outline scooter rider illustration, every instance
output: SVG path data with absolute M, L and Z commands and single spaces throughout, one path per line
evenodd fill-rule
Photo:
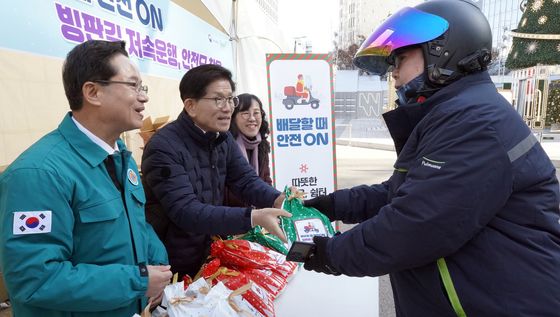
M 295 92 L 297 96 L 301 98 L 300 103 L 306 102 L 307 104 L 309 101 L 309 91 L 305 85 L 304 79 L 302 74 L 298 74 L 298 78 L 295 88 L 296 86 L 296 90 Z
M 305 86 L 304 77 L 302 74 L 298 74 L 298 79 L 295 86 L 284 86 L 284 95 L 287 97 L 281 101 L 288 110 L 293 109 L 294 105 L 310 105 L 312 109 L 317 109 L 319 106 L 320 100 L 313 97 L 311 93 L 309 88 Z

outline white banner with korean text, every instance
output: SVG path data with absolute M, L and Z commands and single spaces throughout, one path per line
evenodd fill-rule
M 267 54 L 267 71 L 268 79 L 271 135 L 272 141 L 272 172 L 274 179 L 274 184 L 277 189 L 283 190 L 285 186 L 295 186 L 304 191 L 308 199 L 333 192 L 336 188 L 336 161 L 334 135 L 333 101 L 334 97 L 332 64 L 329 54 Z
M 72 47 L 87 40 L 96 39 L 113 41 L 122 40 L 126 41 L 128 54 L 138 62 L 141 72 L 172 79 L 179 79 L 190 69 L 203 64 L 218 64 L 234 71 L 234 66 L 232 46 L 228 36 L 201 19 L 169 0 L 33 0 L 19 1 L 11 0 L 1 4 L 0 17 L 0 48 L 32 53 L 52 57 L 64 58 Z

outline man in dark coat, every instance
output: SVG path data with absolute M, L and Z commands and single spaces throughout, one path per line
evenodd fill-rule
M 260 179 L 241 153 L 234 139 L 228 131 L 233 108 L 237 106 L 239 100 L 234 96 L 235 86 L 230 71 L 218 65 L 203 65 L 187 71 L 180 83 L 180 93 L 184 108 L 176 120 L 158 131 L 150 140 L 143 151 L 142 168 L 147 196 L 147 219 L 155 228 L 167 248 L 172 271 L 193 277 L 198 271 L 208 255 L 212 235 L 228 235 L 245 233 L 256 224 L 285 240 L 278 223 L 278 216 L 291 216 L 288 212 L 280 209 L 284 195 Z M 253 206 L 261 207 L 274 206 L 275 208 L 254 209 L 250 207 L 222 207 L 225 184 L 239 197 Z
M 374 32 L 357 53 L 355 63 L 373 73 L 384 73 L 390 64 L 399 99 L 396 109 L 383 114 L 398 154 L 393 176 L 383 184 L 345 189 L 305 202 L 322 210 L 330 219 L 359 224 L 343 234 L 330 238 L 315 238 L 315 250 L 305 263 L 305 269 L 332 274 L 355 276 L 377 276 L 390 273 L 393 288 L 397 316 L 558 316 L 560 309 L 560 193 L 555 168 L 541 146 L 515 110 L 499 95 L 486 70 L 490 57 L 492 37 L 488 23 L 477 7 L 465 1 L 434 0 L 397 12 Z

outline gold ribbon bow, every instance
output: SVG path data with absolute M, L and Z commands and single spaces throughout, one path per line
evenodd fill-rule
M 238 305 L 236 305 L 233 299 L 235 296 L 244 294 L 246 292 L 252 288 L 252 283 L 250 280 L 250 282 L 243 286 L 242 286 L 231 293 L 228 297 L 228 302 L 232 309 L 238 313 L 244 315 L 248 317 L 252 317 L 252 314 L 251 314 L 245 310 L 241 309 Z

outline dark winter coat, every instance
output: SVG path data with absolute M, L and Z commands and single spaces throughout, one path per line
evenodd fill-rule
M 269 164 L 269 157 L 268 153 L 266 154 L 259 152 L 258 159 L 259 169 L 258 174 L 260 178 L 268 184 L 272 186 L 271 174 Z M 247 203 L 240 199 L 230 190 L 226 187 L 224 198 L 224 205 L 238 207 L 249 206 Z M 259 150 L 258 148 L 254 150 Z
M 334 196 L 336 218 L 351 223 L 362 222 L 352 230 L 330 240 L 327 249 L 334 269 L 349 276 L 375 276 L 391 273 L 397 316 L 457 316 L 451 303 L 460 304 L 467 316 L 558 316 L 560 309 L 560 262 L 559 187 L 554 166 L 518 113 L 498 93 L 488 74 L 484 72 L 468 76 L 442 89 L 423 103 L 403 106 L 385 114 L 385 119 L 399 151 L 393 176 L 382 185 L 362 186 L 336 192 Z
M 237 195 L 255 207 L 270 207 L 280 193 L 260 179 L 244 157 L 230 133 L 205 133 L 193 123 L 192 119 L 183 111 L 175 121 L 167 125 L 156 133 L 145 147 L 142 160 L 142 170 L 147 198 L 147 219 L 154 227 L 165 244 L 173 271 L 194 276 L 208 255 L 212 235 L 224 235 L 244 233 L 251 228 L 250 208 L 234 208 L 222 206 L 224 189 L 225 184 Z

